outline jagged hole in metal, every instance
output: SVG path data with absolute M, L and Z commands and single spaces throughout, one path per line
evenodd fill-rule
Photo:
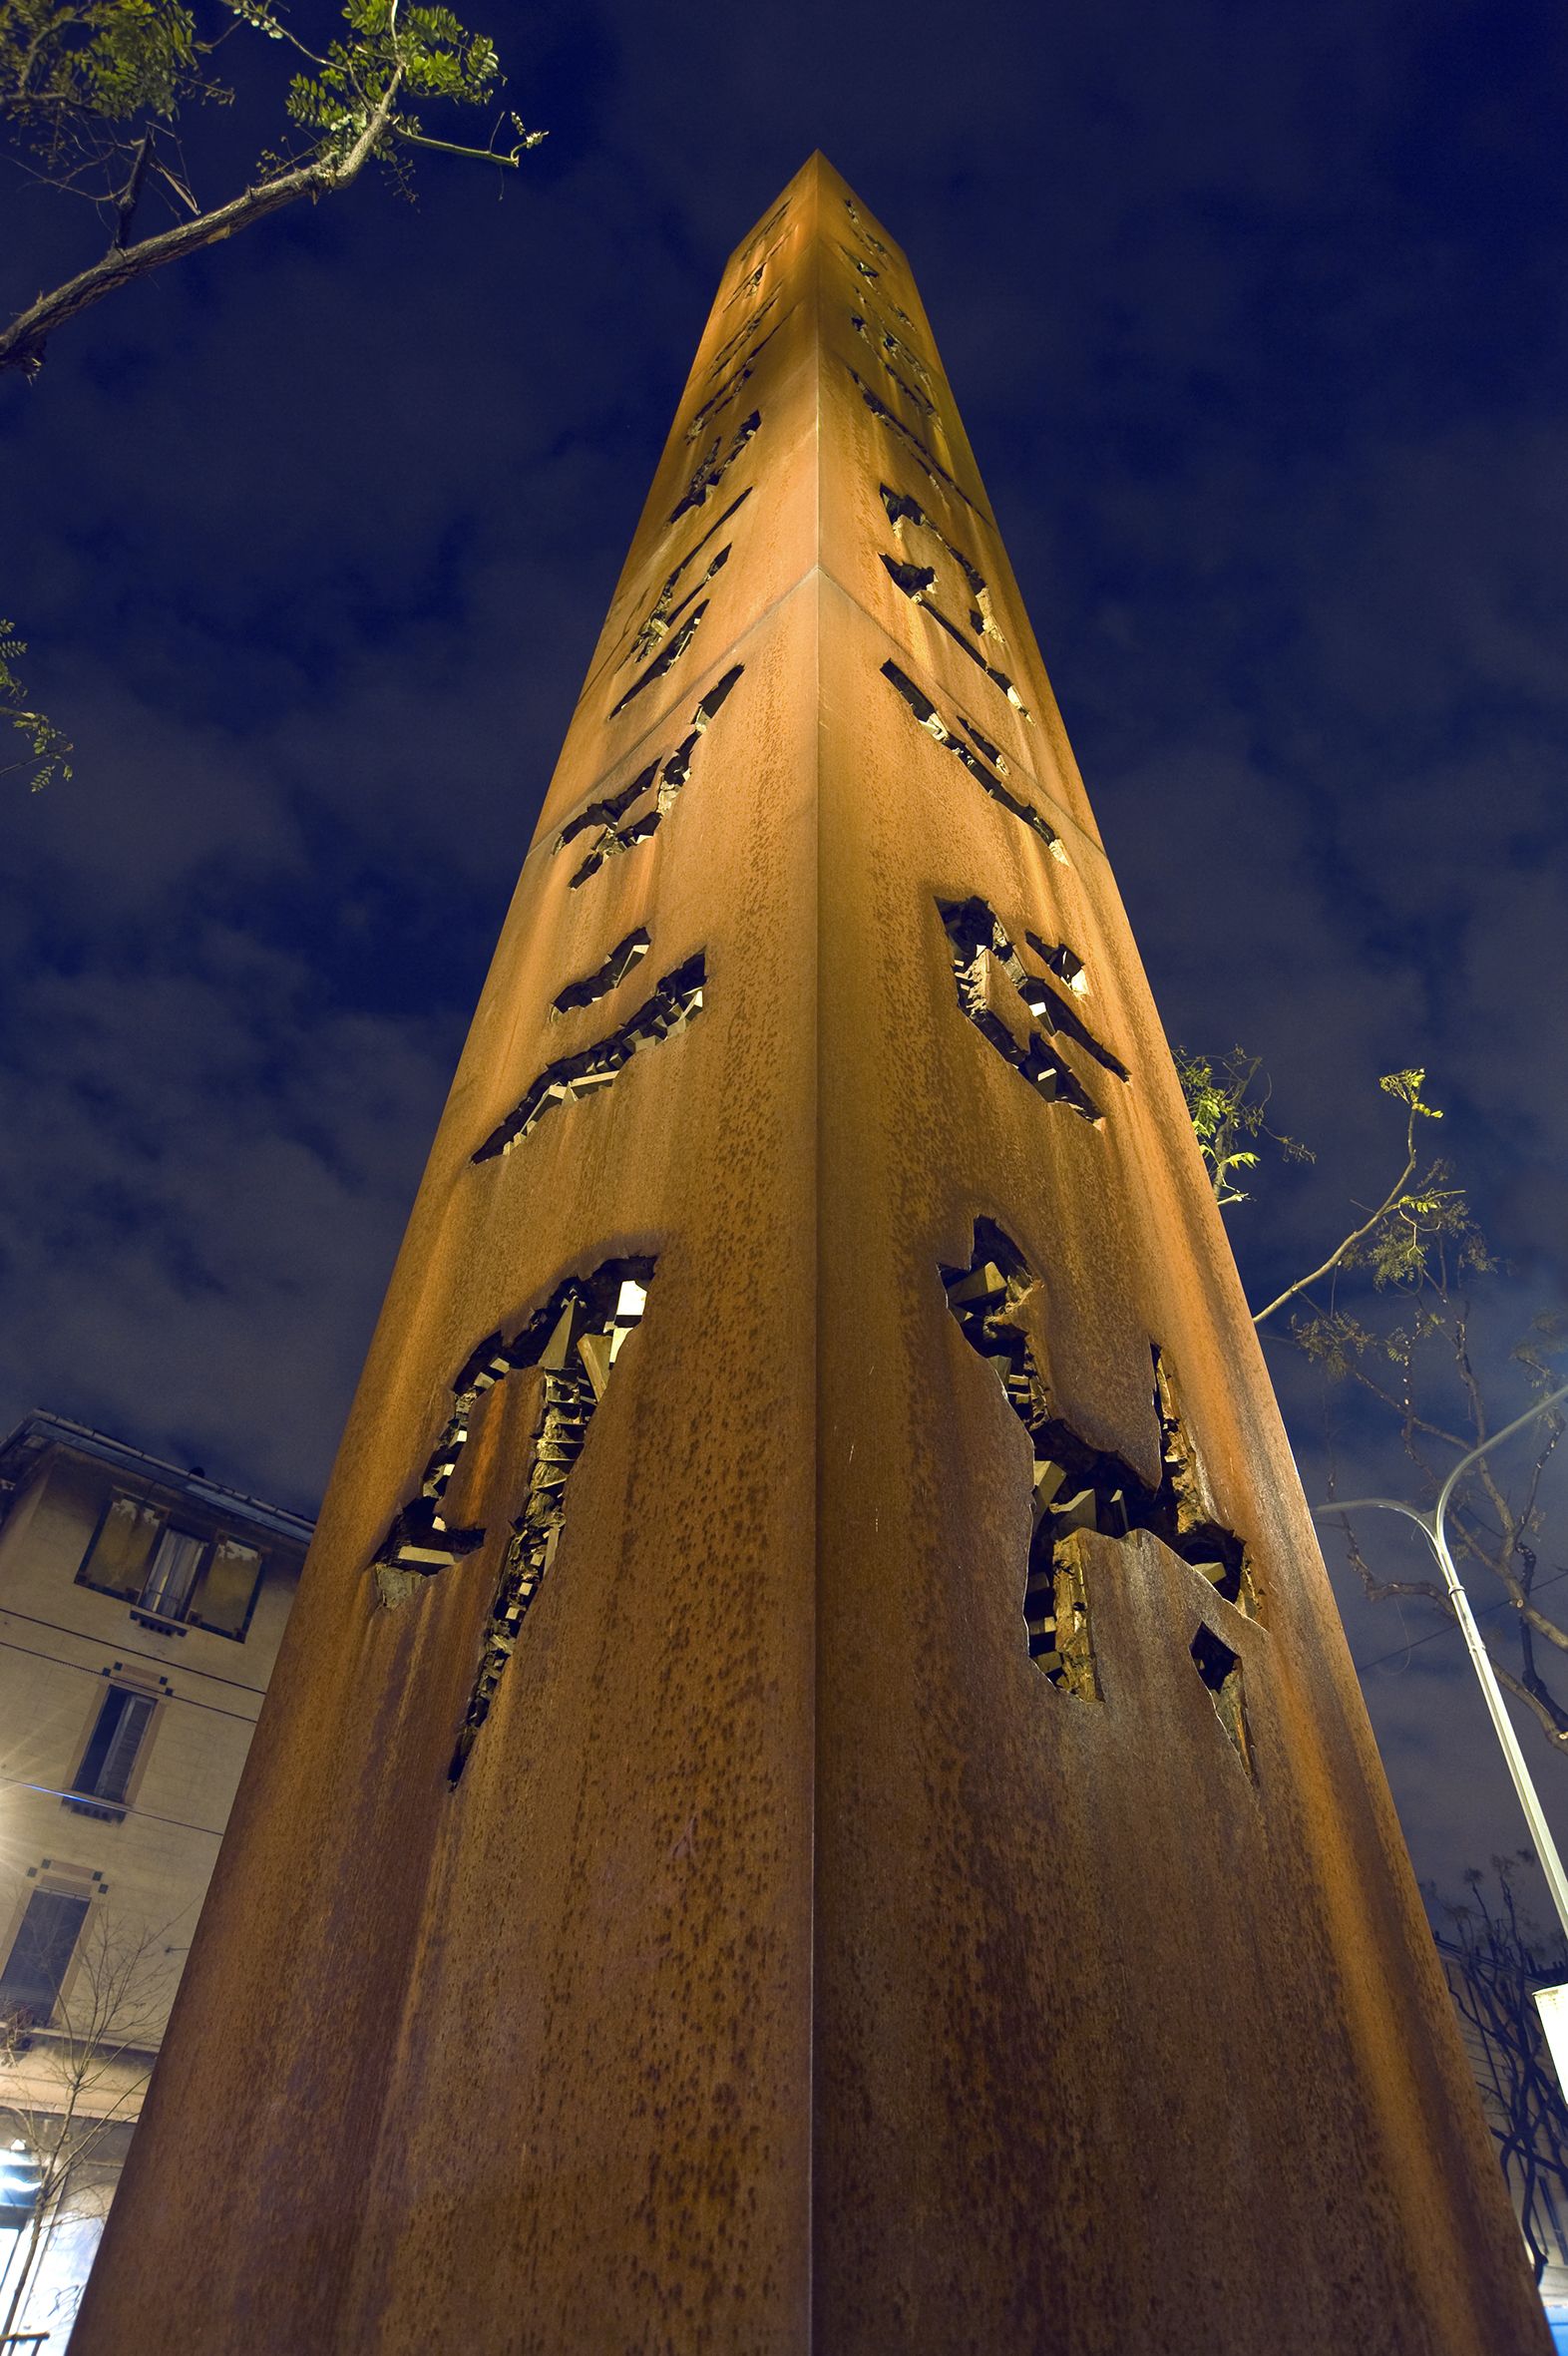
M 778 330 L 776 325 L 756 342 L 750 352 L 725 381 L 695 412 L 685 432 L 684 438 L 687 443 L 694 441 L 704 426 L 730 404 L 754 373 L 759 355 Z
M 476 1164 L 509 1154 L 554 1106 L 592 1094 L 610 1085 L 636 1053 L 678 1033 L 702 1009 L 706 960 L 700 951 L 659 980 L 647 996 L 617 1028 L 587 1047 L 552 1062 L 537 1077 L 514 1108 L 474 1152 L 470 1159 Z
M 605 1261 L 590 1279 L 570 1278 L 511 1343 L 498 1330 L 471 1352 L 451 1384 L 451 1413 L 423 1469 L 417 1495 L 399 1509 L 370 1564 L 382 1603 L 391 1608 L 406 1600 L 424 1581 L 475 1550 L 485 1541 L 485 1525 L 449 1528 L 442 1511 L 446 1492 L 468 1442 L 478 1401 L 512 1371 L 550 1363 L 548 1344 L 560 1325 L 569 1299 L 600 1299 L 606 1284 L 631 1285 L 631 1293 L 616 1294 L 615 1314 L 626 1331 L 638 1319 L 653 1261 Z M 602 1374 L 618 1352 L 618 1342 L 599 1366 Z
M 540 1417 L 533 1434 L 527 1497 L 510 1535 L 472 1689 L 449 1770 L 455 1783 L 492 1703 L 526 1615 L 554 1559 L 564 1523 L 566 1490 L 593 1412 L 606 1387 L 623 1343 L 642 1316 L 656 1263 L 651 1257 L 606 1260 L 588 1277 L 569 1277 L 512 1341 L 496 1331 L 473 1351 L 453 1381 L 449 1419 L 424 1468 L 417 1496 L 398 1511 L 371 1564 L 382 1605 L 395 1609 L 434 1576 L 485 1543 L 486 1525 L 449 1529 L 442 1512 L 446 1491 L 467 1446 L 480 1401 L 512 1373 L 538 1368 L 544 1376 Z
M 858 209 L 852 198 L 844 196 L 843 203 L 856 232 L 871 250 L 884 260 L 889 258 L 889 250 L 885 243 L 866 226 Z
M 775 210 L 754 232 L 745 249 L 748 254 L 759 243 L 773 231 L 790 210 L 790 204 L 786 198 Z
M 851 326 L 870 346 L 874 357 L 897 389 L 929 419 L 936 421 L 938 413 L 934 402 L 926 392 L 908 379 L 916 370 L 910 366 L 908 376 L 894 363 L 893 353 L 908 364 L 913 358 L 903 340 L 876 318 L 868 304 L 863 311 L 851 311 Z
M 900 370 L 916 378 L 925 396 L 936 396 L 936 381 L 931 370 L 912 345 L 891 328 L 865 296 L 856 296 L 860 309 L 852 314 L 852 323 L 860 334 L 880 352 L 885 364 L 896 358 Z M 936 415 L 934 399 L 924 399 L 920 404 L 931 414 Z M 895 378 L 906 391 L 910 389 L 902 374 Z
M 565 1524 L 567 1491 L 593 1413 L 606 1388 L 623 1341 L 641 1318 L 656 1263 L 650 1258 L 606 1261 L 587 1279 L 569 1279 L 508 1350 L 511 1367 L 539 1367 L 544 1377 L 541 1410 L 534 1434 L 527 1499 L 511 1530 L 475 1678 L 448 1771 L 455 1786 L 494 1701 L 528 1613 L 554 1561 Z
M 934 704 L 897 664 L 890 660 L 881 665 L 882 673 L 894 686 L 920 726 L 958 758 L 986 793 L 1015 818 L 1040 837 L 1054 857 L 1066 864 L 1066 854 L 1055 831 L 1038 811 L 1011 791 L 1002 781 L 1009 771 L 1003 754 L 973 722 L 961 714 L 955 726 L 945 721 Z
M 686 618 L 668 638 L 661 653 L 619 698 L 611 708 L 608 717 L 614 719 L 652 684 L 666 675 L 681 658 L 693 640 L 711 601 L 705 598 L 693 606 Z M 727 547 L 709 571 L 716 572 L 728 556 Z
M 1161 1483 L 1152 1490 L 1122 1457 L 1087 1444 L 1056 1412 L 1028 1340 L 1028 1304 L 1039 1282 L 1019 1249 L 995 1222 L 977 1219 L 970 1267 L 940 1269 L 949 1305 L 971 1347 L 993 1365 L 1009 1406 L 1028 1432 L 1032 1449 L 1032 1528 L 1022 1607 L 1029 1655 L 1053 1684 L 1080 1700 L 1099 1699 L 1080 1531 L 1121 1539 L 1136 1530 L 1148 1530 L 1246 1617 L 1258 1618 L 1258 1599 L 1245 1544 L 1210 1513 L 1203 1474 L 1176 1407 L 1172 1378 L 1155 1346 L 1153 1400 L 1161 1437 Z M 1235 1712 L 1240 1713 L 1240 1658 L 1233 1653 Z M 1195 1646 L 1193 1660 L 1210 1683 Z
M 1211 1698 L 1216 1715 L 1249 1774 L 1255 1774 L 1243 1688 L 1243 1671 L 1239 1656 L 1207 1627 L 1200 1624 L 1190 1649 L 1192 1660 Z
M 650 937 L 645 928 L 638 927 L 617 944 L 599 968 L 580 982 L 567 985 L 552 1002 L 552 1012 L 558 1016 L 588 1006 L 613 991 L 645 955 L 650 945 Z
M 964 903 L 937 902 L 949 942 L 960 1008 L 987 1041 L 1047 1100 L 1064 1103 L 1089 1122 L 1098 1122 L 1102 1112 L 1067 1064 L 1044 1043 L 1046 1038 L 1059 1033 L 1069 1038 L 1123 1084 L 1129 1080 L 1128 1068 L 1097 1040 L 1065 996 L 1043 978 L 1028 971 L 991 908 L 975 896 Z M 1070 951 L 1060 948 L 1053 954 L 1081 978 L 1083 967 Z M 1026 936 L 1030 948 L 1048 964 L 1051 955 L 1032 934 Z
M 785 240 L 781 236 L 773 243 L 719 307 L 719 315 L 728 312 L 736 303 L 756 293 L 760 286 L 768 265 Z M 746 250 L 748 255 L 769 231 L 765 228 L 751 238 Z M 782 219 L 784 207 L 777 217 Z
M 779 298 L 776 291 L 760 303 L 750 319 L 730 336 L 710 364 L 707 373 L 710 377 L 719 373 L 724 366 L 756 336 L 763 320 L 774 308 Z
M 753 494 L 749 485 L 708 529 L 666 577 L 653 603 L 633 636 L 631 656 L 640 662 L 653 652 L 667 635 L 672 622 L 685 603 L 722 569 L 730 554 L 730 545 L 711 561 L 707 572 L 678 606 L 675 597 L 683 576 L 702 550 L 733 518 Z
M 685 493 L 666 520 L 672 526 L 687 510 L 702 506 L 717 488 L 729 470 L 760 430 L 762 420 L 760 410 L 754 410 L 736 430 L 728 447 L 721 456 L 722 438 L 716 438 L 707 454 L 695 468 Z
M 928 532 L 956 565 L 973 601 L 968 614 L 969 630 L 962 629 L 942 609 L 935 596 L 938 575 L 934 567 L 921 566 L 883 555 L 882 564 L 899 590 L 928 614 L 984 674 L 1025 722 L 1032 725 L 1032 717 L 1009 676 L 989 660 L 980 647 L 987 642 L 1000 647 L 1004 642 L 992 614 L 987 584 L 973 562 L 946 536 L 914 499 L 884 484 L 880 487 L 883 504 L 901 549 L 907 527 Z
M 759 262 L 721 306 L 722 311 L 726 311 L 732 307 L 735 302 L 755 292 L 760 285 L 765 266 L 765 261 Z
M 587 857 L 571 879 L 572 890 L 584 886 L 608 859 L 629 851 L 650 840 L 688 780 L 696 745 L 742 675 L 744 665 L 734 665 L 705 693 L 693 711 L 689 731 L 671 754 L 644 767 L 619 793 L 593 801 L 564 826 L 555 846 L 558 852 L 590 828 L 600 830 Z
M 883 272 L 841 243 L 839 249 L 852 268 L 869 284 L 880 286 Z M 913 329 L 916 323 L 883 289 L 882 297 L 898 319 Z
M 891 411 L 850 362 L 844 362 L 867 408 L 878 421 L 897 437 L 932 480 L 945 486 L 984 521 L 989 522 L 980 507 L 941 463 L 923 440 Z

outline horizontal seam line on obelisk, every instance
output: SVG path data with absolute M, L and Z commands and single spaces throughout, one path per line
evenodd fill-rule
M 671 716 L 685 697 L 672 697 L 671 702 L 629 747 L 595 774 L 587 790 L 552 825 L 551 831 L 557 833 L 583 809 L 590 805 L 601 785 L 624 765 L 634 766 L 637 755 L 649 740 L 667 727 Z M 819 559 L 787 586 L 721 647 L 705 669 L 689 673 L 688 684 L 704 679 L 724 661 L 748 636 L 815 576 L 824 572 Z M 538 832 L 525 858 L 525 868 L 548 838 Z M 547 787 L 546 809 L 550 801 Z M 543 809 L 539 825 L 544 825 Z
M 1064 834 L 1070 829 L 1072 837 L 1108 864 L 1108 857 L 1103 845 L 1085 831 L 1082 824 L 1048 788 L 1032 769 L 1009 754 L 1006 758 L 1038 791 L 1047 808 L 1042 814 L 1053 822 L 1059 817 L 1062 823 L 1058 831 Z M 950 692 L 929 668 L 896 639 L 871 608 L 846 587 L 826 565 L 819 563 L 818 570 L 855 609 L 864 615 L 888 645 L 920 668 L 940 698 Z M 917 723 L 928 736 L 923 723 Z
M 617 641 L 600 659 L 592 660 L 580 695 L 579 704 L 605 674 L 623 666 L 627 657 L 622 656 L 617 664 L 615 658 Z M 639 519 L 631 545 L 633 551 L 650 517 L 656 518 L 663 513 L 664 503 L 669 495 L 670 486 L 666 485 L 656 498 L 650 492 L 643 515 Z M 676 414 L 677 422 L 687 400 L 694 390 L 700 390 L 704 380 L 698 373 L 695 364 L 687 383 L 683 388 Z M 610 601 L 609 612 L 613 613 L 615 606 L 622 594 L 625 576 L 630 560 L 628 554 L 627 567 L 623 567 L 622 576 L 618 578 Z M 656 488 L 667 459 L 670 447 L 674 446 L 672 441 L 661 454 L 655 470 L 654 483 Z M 782 327 L 792 314 L 787 309 L 778 325 Z M 799 368 L 803 374 L 810 363 L 803 359 Z M 621 633 L 621 640 L 629 633 L 630 624 Z M 599 641 L 595 640 L 595 655 Z
M 895 637 L 880 618 L 819 557 L 716 652 L 706 669 L 689 674 L 693 684 L 717 670 L 725 658 L 816 574 L 828 583 L 868 620 L 892 650 L 903 655 L 918 668 L 940 697 L 949 692 L 927 663 Z M 523 861 L 524 869 L 582 809 L 588 807 L 604 781 L 624 765 L 633 768 L 638 752 L 663 729 L 682 698 L 673 698 L 661 714 L 614 760 L 597 772 L 587 789 L 544 834 L 538 832 Z M 1061 821 L 1059 832 L 1070 833 L 1075 846 L 1082 845 L 1108 866 L 1105 848 L 1046 786 L 1034 769 L 1020 760 L 1013 764 L 1036 789 L 1047 808 L 1042 814 Z

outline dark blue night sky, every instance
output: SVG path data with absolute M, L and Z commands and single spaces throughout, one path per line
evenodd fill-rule
M 1267 1055 L 1280 1121 L 1320 1149 L 1231 1225 L 1254 1299 L 1298 1273 L 1349 1198 L 1373 1199 L 1397 1168 L 1399 1131 L 1375 1075 L 1421 1062 L 1488 1230 L 1511 1262 L 1485 1348 L 1565 1294 L 1568 1122 L 1560 1009 L 1568 918 L 1568 409 L 1564 329 L 1566 21 L 1559 6 L 1324 0 L 1294 12 L 1208 0 L 927 11 L 878 5 L 636 9 L 469 0 L 470 20 L 496 34 L 518 112 L 552 134 L 516 180 L 425 157 L 416 210 L 371 181 L 116 298 L 59 337 L 36 388 L 0 382 L 4 496 L 0 604 L 34 642 L 29 684 L 78 740 L 76 783 L 35 798 L 1 788 L 0 1424 L 47 1405 L 308 1510 L 316 1502 L 459 1045 L 593 640 L 727 251 L 819 145 L 908 248 L 1174 1039 Z M 1520 1837 L 1452 1637 L 1340 1586 L 1368 1694 L 1420 1868 L 1447 1881 Z M 11 175 L 1 186 L 0 288 L 11 308 L 94 252 L 91 214 Z M 259 149 L 276 125 L 263 102 L 190 126 L 199 193 L 229 193 L 235 136 Z M 1322 1405 L 1284 1352 L 1281 1387 L 1310 1491 L 1324 1480 Z M 1568 1769 L 1530 1737 L 1548 1797 L 1568 1831 Z M 299 6 L 292 21 L 325 40 L 333 11 Z M 1568 1511 L 1542 1541 L 1568 1564 Z

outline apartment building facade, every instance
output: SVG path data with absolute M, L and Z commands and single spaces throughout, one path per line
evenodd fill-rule
M 195 1928 L 295 1591 L 311 1525 L 298 1516 L 56 1415 L 34 1412 L 0 1446 L 0 2143 L 12 2195 L 0 2184 L 0 2326 L 46 2328 L 50 2351 L 64 2344 Z M 30 2190 L 44 2176 L 58 2214 L 13 2317 L 7 2317 L 32 2244 Z

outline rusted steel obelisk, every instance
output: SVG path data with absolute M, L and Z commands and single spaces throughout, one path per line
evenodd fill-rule
M 1116 890 L 908 267 L 820 157 L 795 180 L 727 268 L 529 855 L 392 1282 L 240 1801 L 72 2356 L 427 2356 L 428 2351 L 919 2356 L 1488 2356 L 1547 2347 L 1258 1350 Z

